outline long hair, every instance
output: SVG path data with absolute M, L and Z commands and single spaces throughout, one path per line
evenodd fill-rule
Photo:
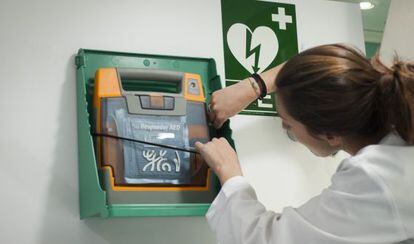
M 373 136 L 384 135 L 394 129 L 406 142 L 414 144 L 414 64 L 404 62 L 396 57 L 393 65 L 390 69 L 380 61 L 378 54 L 370 60 L 357 50 L 348 46 L 340 44 L 331 45 L 324 45 L 309 49 L 296 55 L 287 62 L 280 71 L 276 78 L 277 94 L 282 100 L 289 114 L 295 119 L 305 125 L 311 134 L 332 134 L 344 136 Z

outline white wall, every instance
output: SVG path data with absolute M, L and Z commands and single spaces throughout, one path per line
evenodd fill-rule
M 74 56 L 79 48 L 87 48 L 133 52 L 188 56 L 211 57 L 216 59 L 219 72 L 224 78 L 220 6 L 220 0 L 200 0 L 148 1 L 126 0 L 122 1 L 96 0 L 83 1 L 79 0 L 65 1 L 40 0 L 36 1 L 20 0 L 0 0 L 0 80 L 2 86 L 0 100 L 1 121 L 0 126 L 0 193 L 1 197 L 0 212 L 0 243 L 92 243 L 214 243 L 214 238 L 203 218 L 132 218 L 103 220 L 96 218 L 79 221 L 78 196 L 75 90 L 75 77 Z M 328 185 L 329 179 L 337 164 L 337 159 L 318 160 L 302 147 L 287 140 L 281 128 L 279 119 L 274 118 L 237 116 L 233 121 L 234 134 L 243 168 L 247 177 L 257 189 L 259 197 L 270 208 L 278 210 L 287 205 L 298 205 Z M 299 44 L 301 49 L 323 43 L 340 42 L 351 42 L 363 49 L 361 16 L 356 5 L 316 0 L 297 0 L 297 7 Z M 260 142 L 252 144 L 251 137 L 257 138 Z
M 401 57 L 408 60 L 414 61 L 414 49 L 412 45 L 414 41 L 414 1 L 410 0 L 395 0 L 391 2 L 390 7 L 382 41 L 380 50 L 381 54 L 385 61 L 389 63 L 391 62 L 394 55 L 396 53 Z

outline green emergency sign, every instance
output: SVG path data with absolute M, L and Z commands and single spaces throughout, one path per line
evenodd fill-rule
M 226 84 L 227 87 L 247 77 L 253 73 L 260 73 L 277 65 L 284 62 L 298 52 L 295 5 L 291 4 L 285 4 L 270 0 L 263 1 L 251 0 L 221 0 L 222 10 L 223 38 Z M 274 94 L 266 96 L 263 100 L 256 100 L 243 110 L 240 114 L 276 116 L 277 115 L 274 104 Z

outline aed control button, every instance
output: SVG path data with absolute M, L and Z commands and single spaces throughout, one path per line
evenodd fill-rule
M 164 97 L 164 109 L 167 110 L 173 110 L 174 108 L 174 97 Z
M 142 110 L 143 109 L 149 109 L 151 108 L 150 101 L 150 97 L 147 95 L 142 95 L 140 96 L 139 96 Z
M 166 110 L 173 110 L 175 104 L 174 97 L 162 96 L 156 96 L 152 97 L 148 95 L 140 95 L 139 98 L 140 98 L 141 108 L 144 109 Z
M 189 94 L 196 95 L 200 95 L 200 88 L 197 80 L 195 79 L 189 79 L 187 83 L 187 90 Z

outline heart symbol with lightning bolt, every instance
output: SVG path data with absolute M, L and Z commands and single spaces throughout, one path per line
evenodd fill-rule
M 277 55 L 279 47 L 279 43 L 276 35 L 271 28 L 264 26 L 259 26 L 252 32 L 249 27 L 241 23 L 236 23 L 230 27 L 227 33 L 227 42 L 230 50 L 236 59 L 245 69 L 251 73 L 261 73 L 271 64 Z

